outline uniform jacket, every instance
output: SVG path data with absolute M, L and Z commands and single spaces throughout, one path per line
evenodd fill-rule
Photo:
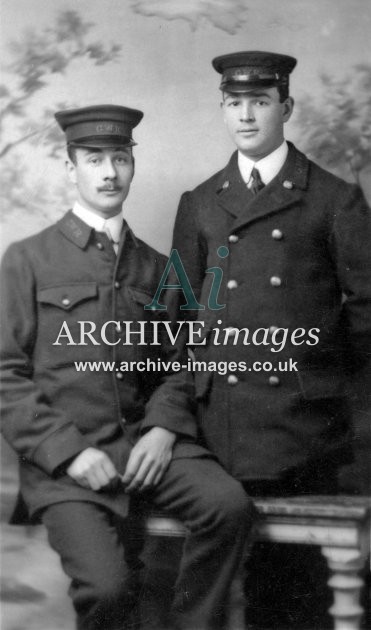
M 235 153 L 226 167 L 194 190 L 182 196 L 175 225 L 173 247 L 178 250 L 195 294 L 205 311 L 185 311 L 187 318 L 194 317 L 204 323 L 203 344 L 194 347 L 196 359 L 202 361 L 246 362 L 246 372 L 230 368 L 225 374 L 195 369 L 195 381 L 201 431 L 206 443 L 217 455 L 229 472 L 243 480 L 279 478 L 285 471 L 322 459 L 336 464 L 349 458 L 349 417 L 347 399 L 354 374 L 363 372 L 370 386 L 371 278 L 371 245 L 370 212 L 359 188 L 348 184 L 317 166 L 290 144 L 288 157 L 279 174 L 255 198 L 241 179 Z M 251 334 L 259 328 L 270 329 L 271 335 L 277 326 L 290 332 L 300 328 L 306 332 L 291 342 L 289 338 L 281 351 L 272 353 L 272 343 L 264 344 L 262 331 L 251 344 Z M 230 327 L 249 328 L 249 345 L 244 345 L 242 332 L 235 346 L 233 335 L 227 345 L 214 343 L 215 329 L 223 330 Z M 217 303 L 226 307 L 219 310 L 207 308 L 215 266 L 224 271 Z M 272 363 L 272 371 L 250 371 L 255 361 Z M 320 328 L 318 344 L 308 337 L 308 330 Z M 298 370 L 280 371 L 291 358 Z M 229 255 L 221 257 L 217 252 L 221 246 L 228 247 Z M 369 419 L 365 433 L 370 438 Z
M 202 448 L 192 444 L 196 431 L 190 400 L 191 386 L 175 373 L 128 371 L 76 371 L 74 361 L 107 361 L 126 362 L 153 359 L 174 360 L 178 351 L 163 340 L 162 346 L 139 345 L 134 335 L 132 345 L 110 345 L 103 343 L 99 335 L 101 327 L 107 321 L 151 321 L 159 315 L 143 309 L 144 305 L 151 302 L 166 262 L 165 258 L 139 239 L 125 226 L 117 258 L 105 234 L 97 233 L 70 212 L 55 225 L 32 237 L 12 245 L 4 255 L 2 270 L 1 366 L 2 370 L 2 430 L 5 437 L 19 455 L 21 492 L 32 514 L 48 504 L 68 500 L 87 500 L 101 503 L 120 513 L 126 513 L 126 499 L 123 492 L 113 491 L 94 492 L 80 487 L 65 472 L 66 465 L 81 451 L 90 446 L 102 449 L 110 456 L 119 472 L 123 473 L 132 446 L 144 431 L 154 426 L 164 427 L 180 435 L 173 456 L 192 456 L 201 452 Z M 79 342 L 80 321 L 93 322 L 97 344 L 85 338 L 85 345 L 72 345 L 66 336 L 59 339 L 60 345 L 54 345 L 65 321 L 74 341 Z M 112 343 L 120 338 L 112 325 L 107 330 L 107 337 Z

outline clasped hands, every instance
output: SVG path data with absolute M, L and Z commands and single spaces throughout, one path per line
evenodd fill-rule
M 109 456 L 104 452 L 94 447 L 90 447 L 81 452 L 72 462 L 67 469 L 67 474 L 82 487 L 89 488 L 95 491 L 102 489 L 114 481 L 119 479 L 125 488 L 125 492 L 143 491 L 155 486 L 159 483 L 172 458 L 172 450 L 176 437 L 174 433 L 162 427 L 153 427 L 139 439 L 131 451 L 124 474 L 119 474 Z

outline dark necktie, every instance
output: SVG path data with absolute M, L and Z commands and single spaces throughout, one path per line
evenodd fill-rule
M 254 195 L 256 195 L 265 185 L 261 179 L 259 171 L 254 167 L 251 172 L 250 184 L 249 188 Z

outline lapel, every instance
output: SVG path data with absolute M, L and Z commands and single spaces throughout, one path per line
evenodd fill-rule
M 289 154 L 279 174 L 263 189 L 255 196 L 250 193 L 240 175 L 237 160 L 237 152 L 234 153 L 228 165 L 219 175 L 216 192 L 218 206 L 224 211 L 232 215 L 234 219 L 231 229 L 233 231 L 252 222 L 282 210 L 298 202 L 303 195 L 303 191 L 307 188 L 309 164 L 308 159 L 289 142 Z
M 238 217 L 241 213 L 241 209 L 246 207 L 253 200 L 253 195 L 244 182 L 239 171 L 237 158 L 238 154 L 236 150 L 233 154 L 228 164 L 218 177 L 216 191 L 218 205 L 224 210 L 234 217 Z

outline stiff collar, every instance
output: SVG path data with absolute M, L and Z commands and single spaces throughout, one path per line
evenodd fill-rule
M 82 249 L 86 248 L 91 237 L 94 228 L 86 223 L 71 210 L 70 210 L 58 221 L 57 225 L 59 229 L 64 235 L 67 238 Z M 124 219 L 121 241 L 123 241 L 129 235 L 136 247 L 140 246 L 137 238 Z
M 289 141 L 287 141 L 288 149 L 288 154 L 284 164 L 272 182 L 266 188 L 270 189 L 273 184 L 279 182 L 282 184 L 287 181 L 291 181 L 294 189 L 299 189 L 303 190 L 307 188 L 309 168 L 310 163 L 307 157 L 302 153 Z M 237 188 L 246 190 L 246 185 L 242 178 L 238 165 L 238 153 L 236 150 L 232 155 L 226 167 L 219 172 L 216 177 L 216 192 L 219 197 L 223 197 L 232 190 Z
M 258 161 L 254 161 L 244 155 L 239 150 L 238 155 L 238 165 L 242 178 L 246 184 L 249 182 L 252 170 L 255 166 L 258 169 L 261 179 L 265 185 L 269 184 L 280 171 L 286 160 L 288 153 L 288 146 L 285 140 L 279 147 L 267 156 Z
M 79 202 L 75 202 L 72 212 L 89 226 L 100 232 L 108 232 L 112 238 L 114 243 L 119 243 L 123 226 L 123 215 L 122 211 L 113 217 L 105 219 L 97 214 L 81 205 Z
M 308 185 L 310 163 L 307 158 L 290 143 L 288 143 L 289 149 L 287 158 L 282 168 L 273 180 L 260 191 L 258 195 L 252 195 L 243 181 L 238 167 L 237 156 L 237 151 L 233 154 L 229 163 L 216 177 L 216 194 L 218 207 L 237 218 L 231 229 L 237 229 L 241 226 L 288 207 L 293 204 L 298 203 Z

